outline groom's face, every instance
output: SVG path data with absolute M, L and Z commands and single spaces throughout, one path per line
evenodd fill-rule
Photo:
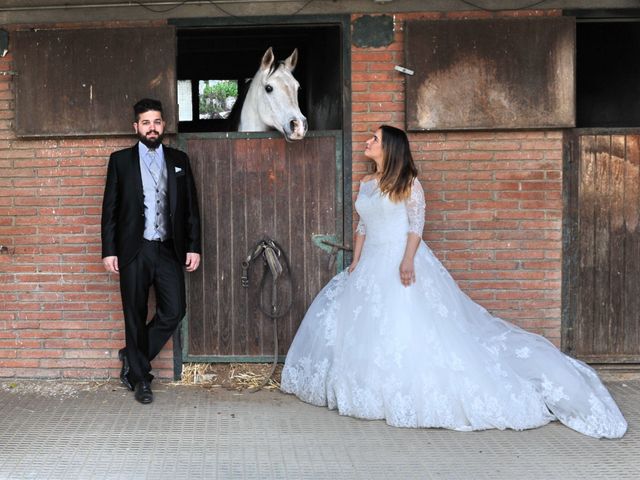
M 162 141 L 165 125 L 161 112 L 153 110 L 150 110 L 139 115 L 137 121 L 133 123 L 134 129 L 138 136 L 139 140 L 149 148 L 157 148 Z

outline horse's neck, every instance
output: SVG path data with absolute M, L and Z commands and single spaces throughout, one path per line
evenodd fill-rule
M 248 109 L 251 111 L 247 111 L 247 109 L 243 109 L 241 116 L 238 131 L 251 131 L 255 132 L 268 131 L 269 127 L 265 123 L 261 121 L 254 109 Z
M 254 78 L 248 92 L 242 107 L 238 131 L 267 131 L 271 128 L 261 120 L 258 110 L 258 97 L 256 89 L 258 88 L 259 83 Z

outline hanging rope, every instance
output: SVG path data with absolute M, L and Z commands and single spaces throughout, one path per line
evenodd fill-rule
M 249 391 L 254 392 L 262 389 L 271 379 L 277 366 L 278 356 L 278 346 L 277 319 L 286 315 L 291 308 L 293 301 L 293 289 L 289 262 L 283 249 L 273 240 L 267 237 L 257 243 L 242 263 L 242 270 L 241 285 L 245 288 L 249 288 L 249 269 L 252 262 L 262 257 L 264 267 L 259 290 L 259 307 L 262 313 L 273 320 L 274 356 L 271 370 L 260 386 Z M 278 297 L 278 287 L 285 283 L 289 285 L 290 297 L 283 306 Z M 269 280 L 271 280 L 270 297 L 269 304 L 265 306 L 264 301 Z

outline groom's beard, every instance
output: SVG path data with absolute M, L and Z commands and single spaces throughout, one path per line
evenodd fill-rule
M 151 149 L 155 149 L 161 144 L 164 136 L 160 134 L 155 130 L 150 131 L 145 135 L 138 133 L 138 137 L 140 142 L 144 144 L 147 148 Z M 147 135 L 151 134 L 152 132 L 158 136 L 153 139 L 147 138 Z

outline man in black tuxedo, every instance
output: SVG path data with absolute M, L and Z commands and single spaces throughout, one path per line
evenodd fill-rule
M 184 152 L 162 145 L 165 124 L 162 114 L 162 105 L 158 100 L 142 99 L 134 107 L 134 129 L 139 141 L 134 147 L 114 152 L 110 157 L 103 200 L 102 221 L 102 250 L 103 264 L 108 272 L 119 274 L 124 315 L 126 347 L 119 351 L 119 358 L 122 362 L 121 379 L 124 385 L 135 392 L 135 399 L 144 404 L 153 402 L 150 361 L 157 355 L 173 333 L 186 312 L 185 288 L 183 264 L 188 272 L 194 272 L 199 266 L 201 249 L 199 211 L 195 186 L 188 157 Z M 151 285 L 155 287 L 156 313 L 147 325 L 148 298 Z

